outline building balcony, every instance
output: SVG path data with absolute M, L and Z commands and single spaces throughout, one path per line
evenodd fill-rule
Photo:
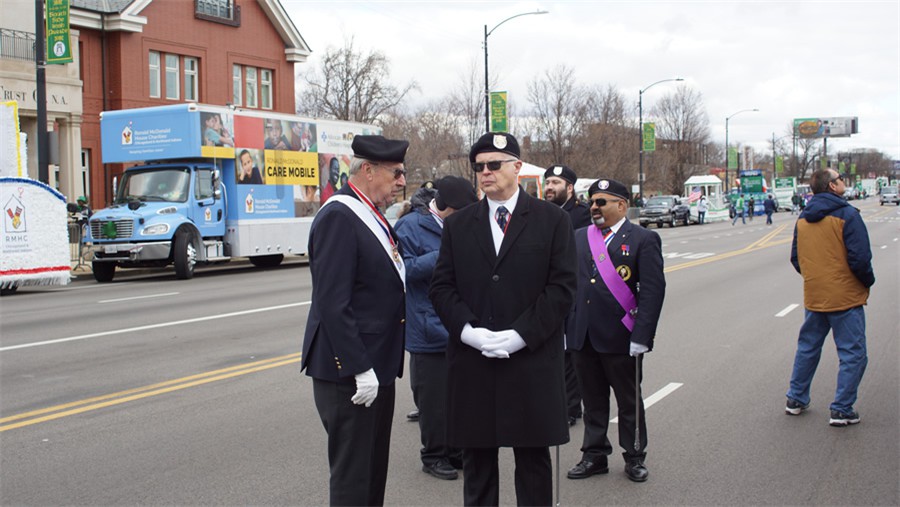
M 33 33 L 3 28 L 0 28 L 0 58 L 34 62 L 35 58 L 35 34 Z

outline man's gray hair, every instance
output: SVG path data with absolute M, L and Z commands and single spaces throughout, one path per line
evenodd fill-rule
M 349 175 L 354 175 L 358 173 L 361 168 L 363 163 L 368 161 L 365 159 L 354 156 L 351 161 L 349 171 Z

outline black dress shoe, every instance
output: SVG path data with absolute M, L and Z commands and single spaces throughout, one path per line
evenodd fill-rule
M 625 473 L 629 479 L 635 482 L 645 482 L 648 478 L 649 473 L 642 459 L 638 458 L 635 459 L 631 459 L 625 463 Z
M 454 467 L 445 459 L 441 459 L 429 465 L 423 465 L 423 471 L 439 479 L 446 480 L 456 480 L 458 477 L 458 473 Z
M 417 409 L 410 412 L 406 415 L 407 420 L 410 421 L 418 421 L 419 417 L 419 410 Z
M 570 427 L 575 425 L 577 421 L 576 417 L 570 416 L 568 418 L 568 424 Z
M 577 464 L 567 472 L 567 477 L 570 479 L 581 479 L 589 477 L 596 474 L 605 474 L 609 471 L 606 457 L 601 458 L 597 458 L 596 461 L 592 461 L 584 459 Z

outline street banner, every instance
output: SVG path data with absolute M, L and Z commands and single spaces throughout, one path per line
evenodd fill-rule
M 782 156 L 777 156 L 775 159 L 775 169 L 777 174 L 780 174 L 784 172 L 784 161 Z
M 839 162 L 838 167 L 839 171 L 838 169 L 839 174 L 844 174 L 846 170 L 846 166 L 844 162 Z
M 821 157 L 820 160 L 820 168 L 823 169 L 827 169 L 829 164 L 828 161 L 829 160 L 825 157 Z
M 855 163 L 851 163 L 850 166 L 850 174 L 856 175 L 857 173 L 857 166 Z
M 648 122 L 643 124 L 642 135 L 642 151 L 648 151 L 650 152 L 655 151 L 656 144 L 655 131 L 655 123 Z
M 736 148 L 729 148 L 727 152 L 727 169 L 737 169 L 738 152 Z
M 47 0 L 46 23 L 46 32 L 47 64 L 65 64 L 73 62 L 70 39 L 69 0 Z
M 508 129 L 507 98 L 507 92 L 504 91 L 500 92 L 490 92 L 491 114 L 491 131 L 507 133 Z

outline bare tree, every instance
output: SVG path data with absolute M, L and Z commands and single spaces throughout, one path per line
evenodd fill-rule
M 473 60 L 465 73 L 461 74 L 458 83 L 451 91 L 449 97 L 449 104 L 450 112 L 459 118 L 464 137 L 464 146 L 472 146 L 484 132 L 484 94 L 482 76 L 478 72 L 478 64 Z
M 298 92 L 297 105 L 298 113 L 318 117 L 323 117 L 367 123 L 373 123 L 385 113 L 396 107 L 416 86 L 414 81 L 398 89 L 384 78 L 390 75 L 390 64 L 388 59 L 382 52 L 372 50 L 365 54 L 361 51 L 357 51 L 352 38 L 341 48 L 327 48 L 318 69 L 314 68 L 302 77 L 307 85 L 306 89 Z
M 528 84 L 528 97 L 533 109 L 533 143 L 542 142 L 547 143 L 547 149 L 533 155 L 546 166 L 553 163 L 566 163 L 574 147 L 573 142 L 584 132 L 587 116 L 588 95 L 585 89 L 577 84 L 573 68 L 561 65 L 544 72 L 543 76 L 534 80 Z
M 703 104 L 702 94 L 685 85 L 680 85 L 674 93 L 664 96 L 651 110 L 651 117 L 656 117 L 658 144 L 662 144 L 666 159 L 664 169 L 656 172 L 656 186 L 670 193 L 680 194 L 685 180 L 691 176 L 706 171 L 704 164 L 704 146 L 709 142 L 709 120 Z
M 598 87 L 588 90 L 587 112 L 588 126 L 577 144 L 578 148 L 573 158 L 578 165 L 577 174 L 583 178 L 597 178 L 601 177 L 612 178 L 622 182 L 629 186 L 636 183 L 636 172 L 638 149 L 638 131 L 627 113 L 626 100 L 614 85 L 608 85 L 604 88 Z

